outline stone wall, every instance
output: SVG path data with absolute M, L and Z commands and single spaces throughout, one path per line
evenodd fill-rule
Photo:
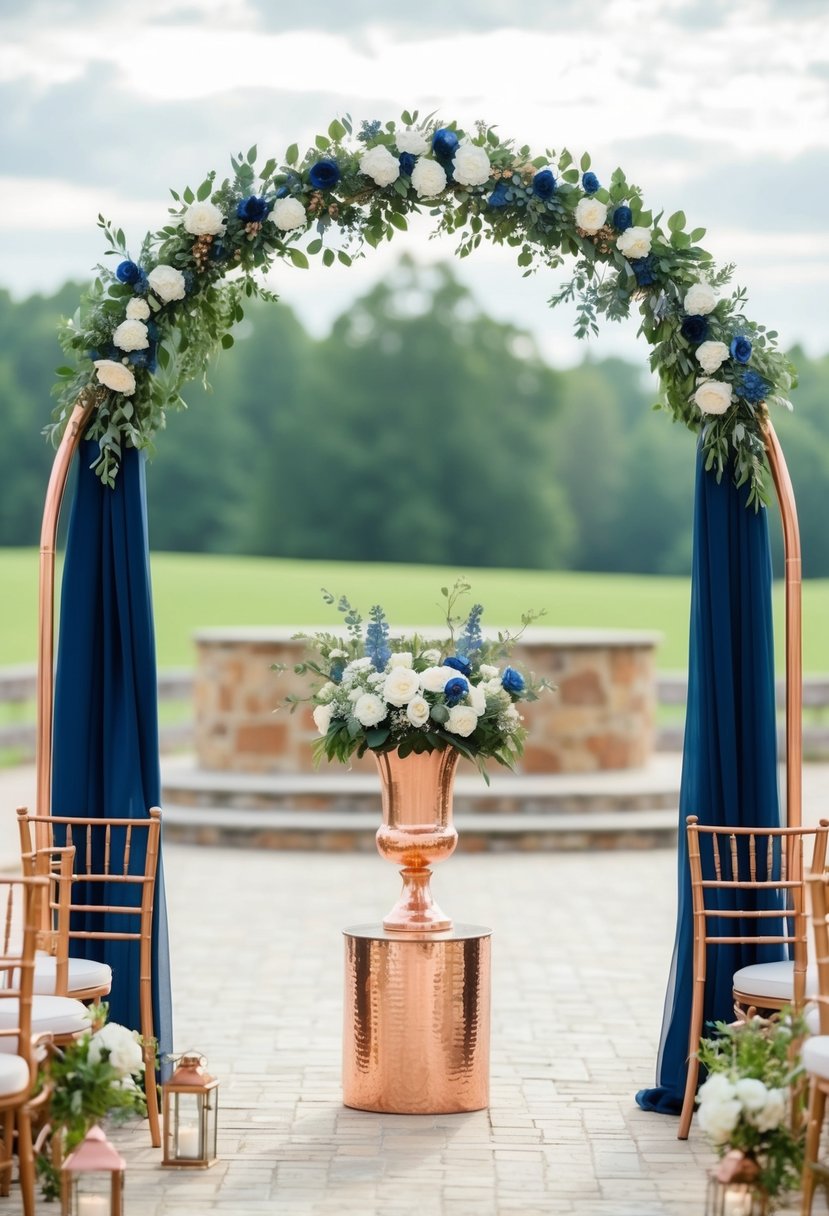
M 583 772 L 644 766 L 654 746 L 656 693 L 654 654 L 659 635 L 635 631 L 562 630 L 537 628 L 529 630 L 512 652 L 514 664 L 554 683 L 558 690 L 520 707 L 529 733 L 521 771 L 529 773 Z M 297 629 L 253 628 L 220 629 L 204 629 L 195 636 L 198 652 L 194 692 L 195 741 L 198 764 L 202 769 L 262 773 L 312 772 L 312 745 L 318 736 L 308 705 L 291 712 L 283 703 L 287 693 L 307 694 L 307 679 L 296 676 L 292 667 L 304 657 L 304 644 L 291 639 Z M 374 771 L 373 759 L 353 762 L 353 768 Z M 278 674 L 270 669 L 273 663 L 285 664 L 287 669 Z

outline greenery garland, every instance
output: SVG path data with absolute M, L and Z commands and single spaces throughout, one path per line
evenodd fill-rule
M 776 334 L 744 316 L 745 291 L 720 295 L 735 267 L 718 268 L 700 244 L 705 229 L 687 230 L 682 210 L 665 219 L 645 209 L 640 190 L 617 168 L 603 187 L 584 154 L 578 168 L 568 150 L 536 156 L 481 122 L 472 132 L 404 111 L 400 123 L 364 122 L 355 137 L 350 117 L 335 120 L 302 157 L 294 143 L 280 164 L 273 158 L 257 171 L 257 147 L 232 158 L 233 176 L 217 185 L 212 171 L 197 189 L 173 193 L 169 222 L 146 236 L 136 259 L 128 253 L 124 232 L 97 218 L 117 268 L 101 266 L 76 315 L 61 327 L 61 343 L 75 363 L 58 369 L 57 404 L 47 435 L 58 440 L 76 402 L 94 396 L 97 405 L 87 435 L 100 445 L 94 467 L 104 483 L 114 485 L 123 447 L 149 448 L 169 409 L 185 406 L 179 394 L 184 382 L 205 374 L 210 355 L 233 344 L 232 327 L 242 319 L 244 297 L 276 298 L 258 280 L 279 258 L 306 269 L 309 256 L 346 265 L 407 227 L 407 214 L 428 209 L 437 231 L 459 235 L 458 255 L 465 258 L 485 239 L 515 248 L 524 277 L 576 258 L 572 277 L 549 302 L 576 301 L 578 337 L 598 332 L 598 316 L 619 321 L 636 303 L 664 399 L 656 405 L 701 434 L 707 465 L 719 478 L 730 464 L 737 484 L 749 483 L 748 502 L 756 507 L 769 500 L 763 427 L 768 405 L 783 405 L 796 380 L 794 367 L 776 348 Z M 312 226 L 316 233 L 302 250 L 298 245 Z

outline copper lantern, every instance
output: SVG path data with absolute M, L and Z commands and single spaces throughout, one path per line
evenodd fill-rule
M 189 1168 L 207 1168 L 217 1161 L 217 1135 L 218 1081 L 206 1072 L 206 1059 L 195 1051 L 182 1055 L 171 1078 L 162 1085 L 163 1124 L 164 1128 L 163 1166 Z
M 98 1126 L 93 1126 L 82 1142 L 65 1160 L 61 1168 L 61 1216 L 124 1216 L 124 1188 L 125 1162 Z

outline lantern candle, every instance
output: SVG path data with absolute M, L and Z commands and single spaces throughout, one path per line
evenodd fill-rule
M 195 1126 L 186 1125 L 179 1127 L 178 1138 L 178 1152 L 180 1157 L 184 1158 L 195 1159 L 199 1157 L 199 1129 Z

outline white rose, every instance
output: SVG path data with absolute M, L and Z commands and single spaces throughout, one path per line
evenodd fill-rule
M 183 227 L 189 233 L 197 236 L 206 235 L 217 235 L 223 231 L 225 226 L 225 219 L 219 208 L 209 201 L 197 201 L 189 206 L 183 217 Z
M 422 688 L 426 691 L 431 692 L 441 692 L 448 680 L 458 675 L 458 672 L 453 668 L 442 666 L 436 666 L 425 669 L 419 677 Z
M 382 699 L 371 693 L 364 693 L 357 700 L 354 706 L 354 715 L 362 725 L 367 727 L 375 725 L 385 718 L 387 711 L 386 705 Z
M 714 1144 L 723 1144 L 728 1141 L 739 1120 L 742 1110 L 741 1103 L 735 1098 L 718 1101 L 711 1100 L 700 1105 L 698 1115 L 699 1127 Z
M 441 657 L 441 652 L 437 649 L 427 649 L 422 652 L 421 659 L 432 666 L 436 666 L 439 665 Z
M 181 299 L 185 297 L 185 282 L 183 274 L 173 267 L 165 264 L 160 264 L 151 271 L 148 277 L 149 286 L 157 297 L 164 303 Z
M 143 1070 L 144 1065 L 141 1047 L 135 1034 L 127 1028 L 116 1023 L 106 1023 L 90 1040 L 88 1055 L 89 1060 L 96 1064 L 102 1060 L 104 1051 L 109 1052 L 108 1061 L 122 1077 L 140 1074 Z
M 316 705 L 313 711 L 313 718 L 320 735 L 326 735 L 333 715 L 333 706 L 329 703 Z
M 617 248 L 623 255 L 630 259 L 637 259 L 647 256 L 651 249 L 652 235 L 649 229 L 637 226 L 631 226 L 619 235 L 616 242 Z
M 446 173 L 441 165 L 434 160 L 422 157 L 417 162 L 412 172 L 411 179 L 413 186 L 419 198 L 428 198 L 437 196 L 445 189 L 447 181 Z
M 490 159 L 484 147 L 465 141 L 457 150 L 454 158 L 453 175 L 455 181 L 461 184 L 471 186 L 481 185 L 487 181 L 490 175 L 491 168 Z
M 409 153 L 419 157 L 428 151 L 429 145 L 427 140 L 420 130 L 412 128 L 396 132 L 396 142 L 399 153 Z
M 301 202 L 292 196 L 288 196 L 277 200 L 273 209 L 271 217 L 278 228 L 285 231 L 304 225 L 306 221 L 306 212 Z
M 455 705 L 449 711 L 449 716 L 445 726 L 445 730 L 463 737 L 467 737 L 473 733 L 477 725 L 478 717 L 474 710 L 471 706 Z
M 399 177 L 400 171 L 398 159 L 394 157 L 385 145 L 380 144 L 366 151 L 362 156 L 360 162 L 360 171 L 382 187 L 389 185 Z
M 726 413 L 732 402 L 732 386 L 727 383 L 709 380 L 704 380 L 694 392 L 694 400 L 701 412 L 713 415 L 720 415 Z
M 715 372 L 729 356 L 729 348 L 724 342 L 706 340 L 697 347 L 695 354 L 703 372 L 709 375 Z
M 430 707 L 426 700 L 420 695 L 416 695 L 408 703 L 406 707 L 406 715 L 409 721 L 416 727 L 420 727 L 426 724 L 430 715 Z
M 581 199 L 577 205 L 575 213 L 575 220 L 578 227 L 590 234 L 594 234 L 604 225 L 607 215 L 607 205 L 592 197 L 586 197 Z
M 413 654 L 410 652 L 393 652 L 388 661 L 388 668 L 401 667 L 411 668 L 413 663 Z
M 684 311 L 690 315 L 706 315 L 713 311 L 717 303 L 716 294 L 709 284 L 704 282 L 698 282 L 690 287 L 684 299 Z
M 698 1090 L 697 1101 L 701 1104 L 712 1101 L 717 1102 L 733 1099 L 736 1095 L 736 1087 L 724 1073 L 712 1073 Z
M 760 1110 L 766 1105 L 768 1098 L 768 1090 L 764 1083 L 760 1080 L 752 1078 L 744 1078 L 737 1081 L 735 1085 L 736 1096 L 746 1112 L 756 1112 Z
M 114 344 L 125 352 L 147 349 L 149 345 L 149 339 L 147 327 L 141 320 L 127 319 L 117 326 L 112 336 Z
M 468 694 L 470 704 L 478 716 L 484 715 L 486 708 L 486 693 L 484 687 L 471 685 Z
M 386 701 L 395 706 L 401 706 L 408 703 L 416 695 L 420 692 L 420 675 L 409 668 L 403 667 L 394 667 L 383 683 L 383 695 Z
M 99 382 L 106 387 L 125 395 L 132 395 L 137 387 L 133 372 L 121 362 L 110 360 L 95 360 L 94 364 Z
M 752 1121 L 761 1133 L 770 1131 L 782 1125 L 787 1114 L 787 1095 L 785 1089 L 770 1089 L 768 1093 L 767 1102 L 761 1111 L 755 1115 Z
M 151 310 L 145 299 L 138 297 L 134 297 L 128 301 L 126 309 L 126 319 L 143 321 L 149 318 Z
M 498 667 L 486 664 L 481 664 L 479 669 L 481 677 L 486 680 L 488 680 L 500 677 L 500 671 Z

